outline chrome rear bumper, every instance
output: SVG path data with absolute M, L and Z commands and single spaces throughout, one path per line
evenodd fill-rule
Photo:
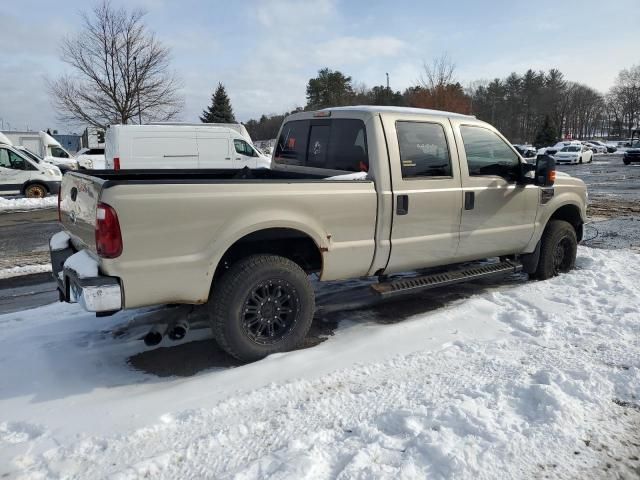
M 64 266 L 66 259 L 77 252 L 69 242 L 64 249 L 57 245 L 55 249 L 49 242 L 53 276 L 57 283 L 60 301 L 70 303 L 78 303 L 87 311 L 105 314 L 114 313 L 123 308 L 122 290 L 119 278 L 101 275 L 96 277 L 82 278 L 74 270 Z

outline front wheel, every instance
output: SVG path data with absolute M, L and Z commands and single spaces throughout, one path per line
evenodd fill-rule
M 574 227 L 568 222 L 561 220 L 550 220 L 546 227 L 541 240 L 541 249 L 539 262 L 534 277 L 538 279 L 543 280 L 556 276 L 561 273 L 566 273 L 573 269 L 575 265 L 577 250 L 577 239 Z
M 38 184 L 31 184 L 25 188 L 24 193 L 27 198 L 42 198 L 46 197 L 47 193 L 47 189 L 44 185 Z
M 263 358 L 268 355 L 293 349 L 301 344 L 310 328 L 314 312 L 314 292 L 306 274 L 299 265 L 284 257 L 263 254 L 247 257 L 234 264 L 219 280 L 215 280 L 208 306 L 211 326 L 214 336 L 218 343 L 227 353 L 244 362 L 250 362 Z

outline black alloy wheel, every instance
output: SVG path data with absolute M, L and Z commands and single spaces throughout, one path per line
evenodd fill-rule
M 258 282 L 246 297 L 243 308 L 243 329 L 248 338 L 256 344 L 263 345 L 278 343 L 292 331 L 298 319 L 299 311 L 299 296 L 294 286 L 285 280 L 276 279 Z

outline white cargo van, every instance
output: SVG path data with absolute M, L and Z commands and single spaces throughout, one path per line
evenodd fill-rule
M 39 198 L 44 197 L 48 194 L 57 194 L 59 190 L 62 174 L 56 166 L 34 160 L 31 156 L 11 145 L 9 139 L 0 137 L 0 193 L 20 193 L 30 198 Z
M 155 125 L 117 125 L 109 127 L 106 134 L 105 157 L 106 168 L 118 170 L 125 169 L 238 169 L 246 167 L 253 168 L 269 168 L 272 160 L 262 154 L 252 145 L 250 140 L 235 129 L 221 126 L 200 125 L 157 124 Z
M 10 140 L 14 146 L 23 146 L 43 159 L 44 162 L 52 164 L 58 167 L 63 171 L 70 170 L 74 170 L 78 168 L 78 163 L 70 153 L 63 148 L 59 142 L 45 132 L 36 132 L 4 131 L 4 136 Z

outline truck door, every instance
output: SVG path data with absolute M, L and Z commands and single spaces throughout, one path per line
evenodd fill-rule
M 452 120 L 459 151 L 464 199 L 461 223 L 459 253 L 461 260 L 520 253 L 529 242 L 533 234 L 538 205 L 538 188 L 533 185 L 518 185 L 521 158 L 503 137 L 490 127 L 476 124 L 465 125 L 463 120 Z
M 447 118 L 435 115 L 431 117 L 418 116 L 383 115 L 383 121 L 389 152 L 391 178 L 394 202 L 392 215 L 391 252 L 385 273 L 390 273 L 416 269 L 453 261 L 458 247 L 462 200 L 461 181 L 455 142 Z
M 13 192 L 20 191 L 24 183 L 28 181 L 31 177 L 31 172 L 36 169 L 26 161 L 12 151 L 6 148 L 0 147 L 0 192 Z
M 245 141 L 241 139 L 233 139 L 234 151 L 234 168 L 243 168 L 246 166 L 250 168 L 256 168 L 258 156 L 257 152 Z

